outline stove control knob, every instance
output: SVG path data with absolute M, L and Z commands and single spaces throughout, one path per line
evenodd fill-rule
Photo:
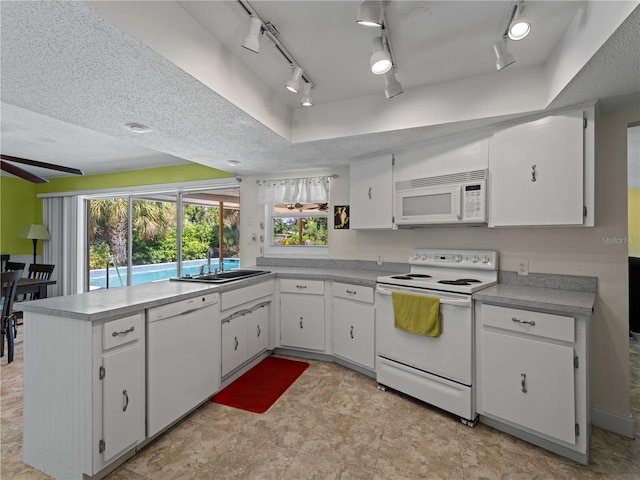
M 420 254 L 419 252 L 415 252 L 413 256 L 414 259 L 417 260 L 420 258 Z
M 471 260 L 472 260 L 473 263 L 477 263 L 479 261 L 479 257 L 477 256 L 473 256 Z
M 427 260 L 428 256 L 428 254 L 427 253 L 423 253 L 422 255 L 422 259 L 425 260 Z
M 486 264 L 490 262 L 490 257 L 485 255 L 482 260 L 484 264 L 485 263 Z
M 461 262 L 463 258 L 462 255 L 456 255 L 454 258 L 455 261 L 457 262 Z

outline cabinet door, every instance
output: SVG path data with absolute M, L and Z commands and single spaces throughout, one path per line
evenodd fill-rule
M 284 293 L 281 296 L 281 345 L 314 350 L 325 350 L 324 296 L 318 295 L 288 294 Z
M 335 297 L 333 308 L 333 353 L 347 359 L 371 369 L 374 369 L 374 305 L 355 302 Z
M 350 229 L 391 229 L 393 225 L 393 184 L 392 167 L 393 159 L 391 154 L 379 157 L 352 162 L 350 166 Z
M 266 304 L 247 315 L 247 332 L 248 354 L 248 358 L 251 358 L 268 348 L 269 338 L 269 304 Z
M 222 322 L 221 329 L 222 355 L 221 366 L 221 373 L 223 377 L 247 360 L 247 324 L 246 315 Z
M 482 330 L 482 394 L 483 408 L 485 412 L 568 443 L 576 444 L 575 421 L 574 351 L 571 347 Z
M 490 226 L 537 225 L 583 225 L 584 185 L 583 112 L 578 111 L 570 114 L 549 117 L 509 128 L 495 133 L 492 138 L 490 152 L 490 180 L 491 206 L 489 222 Z
M 105 374 L 103 381 L 103 431 L 105 447 L 101 457 L 105 461 L 144 438 L 144 425 L 143 372 L 144 368 L 141 343 L 136 343 L 132 345 L 104 355 L 102 364 Z

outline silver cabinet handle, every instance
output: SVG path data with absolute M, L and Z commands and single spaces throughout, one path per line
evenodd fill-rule
M 303 328 L 303 318 L 301 315 L 299 325 L 302 330 Z
M 371 201 L 372 197 L 372 187 L 369 187 L 368 192 L 368 197 Z
M 307 287 L 307 285 L 296 285 L 296 288 L 301 289 L 306 289 Z
M 523 393 L 527 393 L 526 384 L 526 375 L 527 374 L 523 373 L 521 375 L 521 390 Z
M 238 350 L 237 349 L 239 345 L 239 343 L 236 335 L 234 338 L 235 345 L 234 346 L 234 350 Z
M 536 165 L 531 165 L 531 173 L 532 179 L 531 177 L 531 182 L 535 182 L 536 180 L 536 173 L 535 168 L 536 170 Z
M 114 331 L 112 334 L 113 337 L 116 337 L 120 335 L 125 335 L 129 333 L 134 331 L 134 326 L 132 326 L 128 329 L 123 331 L 117 332 Z
M 261 332 L 260 325 L 257 325 L 257 337 L 260 337 Z
M 354 331 L 354 327 L 353 324 L 350 328 L 350 336 L 352 340 L 354 337 L 353 333 Z
M 129 402 L 129 398 L 126 389 L 123 389 L 123 394 L 125 403 L 122 409 L 123 412 L 126 412 Z
M 356 295 L 357 293 L 357 291 L 348 290 L 347 288 L 346 292 L 347 294 L 351 294 Z
M 532 326 L 535 326 L 535 321 L 531 320 L 531 321 L 520 320 L 514 317 L 512 317 L 512 322 L 523 324 L 528 324 Z

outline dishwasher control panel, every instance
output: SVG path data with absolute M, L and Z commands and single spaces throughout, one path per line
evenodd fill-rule
M 148 309 L 148 321 L 155 321 L 185 314 L 195 310 L 214 305 L 219 303 L 219 293 L 211 293 L 202 295 L 156 307 Z

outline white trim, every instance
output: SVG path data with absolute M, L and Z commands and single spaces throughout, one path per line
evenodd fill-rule
M 187 190 L 203 189 L 204 190 L 210 189 L 239 188 L 239 177 L 226 177 L 224 178 L 160 184 L 131 186 L 104 188 L 106 189 L 85 190 L 63 192 L 43 193 L 36 194 L 38 198 L 57 197 L 79 195 L 85 195 L 89 196 L 106 194 L 111 195 L 116 195 L 141 194 L 163 192 L 169 193 Z
M 592 425 L 617 434 L 630 438 L 634 438 L 634 420 L 631 413 L 623 414 L 612 412 L 593 407 L 592 410 Z
M 317 245 L 313 246 L 301 245 L 296 245 L 280 246 L 272 244 L 273 227 L 273 217 L 289 217 L 298 218 L 318 217 L 319 215 L 315 212 L 311 215 L 306 215 L 306 213 L 297 212 L 290 215 L 286 214 L 281 215 L 273 213 L 273 205 L 268 203 L 265 207 L 264 255 L 268 257 L 278 257 L 282 258 L 291 257 L 301 257 L 305 256 L 317 258 L 329 258 L 329 240 L 327 237 L 327 245 Z M 330 221 L 331 217 L 327 211 L 320 216 L 324 218 L 326 212 L 327 224 L 327 229 L 330 229 Z

